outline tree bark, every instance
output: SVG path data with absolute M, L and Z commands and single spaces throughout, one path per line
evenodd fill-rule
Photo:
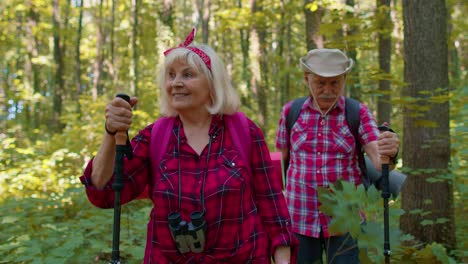
M 27 77 L 28 81 L 32 86 L 33 94 L 41 94 L 39 83 L 39 73 L 40 75 L 39 66 L 33 62 L 33 59 L 38 57 L 39 53 L 37 39 L 33 32 L 34 28 L 37 26 L 39 17 L 32 2 L 29 3 L 30 7 L 28 17 L 28 22 L 26 26 L 26 34 L 27 42 L 26 46 L 28 57 L 25 63 L 25 73 Z M 39 128 L 41 116 L 40 113 L 40 105 L 38 102 L 34 102 L 31 110 L 32 114 L 32 118 L 31 122 L 28 126 L 28 130 Z
M 250 90 L 250 80 L 252 75 L 249 67 L 250 63 L 249 53 L 250 47 L 250 32 L 248 29 L 242 28 L 239 30 L 240 38 L 240 43 L 242 55 L 242 80 L 246 83 L 247 87 L 247 90 Z M 236 5 L 240 8 L 242 8 L 242 1 L 238 0 Z
M 405 82 L 409 85 L 403 89 L 403 97 L 410 102 L 404 109 L 404 117 L 403 158 L 404 168 L 409 171 L 409 176 L 402 191 L 402 206 L 406 213 L 401 217 L 400 224 L 402 230 L 413 235 L 419 242 L 428 243 L 436 242 L 441 243 L 449 249 L 454 249 L 456 244 L 454 225 L 454 205 L 452 180 L 447 178 L 450 155 L 448 84 L 447 12 L 444 0 L 427 1 L 423 0 L 403 0 L 404 35 Z M 423 209 L 423 214 L 411 213 L 418 209 Z
M 111 11 L 110 39 L 110 44 L 109 42 L 110 50 L 110 62 L 112 66 L 113 67 L 114 67 L 115 51 L 115 14 L 116 0 L 112 0 L 111 3 L 112 4 Z M 80 0 L 82 5 L 82 1 L 84 0 Z
M 354 25 L 350 23 L 346 25 L 346 30 L 343 32 L 346 37 L 346 45 L 347 49 L 346 52 L 349 58 L 351 58 L 354 62 L 353 70 L 354 74 L 349 74 L 347 77 L 347 90 L 348 96 L 357 99 L 355 100 L 360 100 L 362 93 L 360 87 L 361 87 L 359 75 L 360 70 L 359 69 L 360 64 L 357 58 L 357 53 L 355 41 L 348 41 L 348 39 L 353 39 L 353 35 L 356 35 L 356 33 L 359 29 Z M 346 0 L 346 5 L 348 5 L 350 9 L 355 9 L 355 0 Z M 347 11 L 345 16 L 350 20 L 355 17 L 355 12 Z
M 62 128 L 60 117 L 62 112 L 62 108 L 64 85 L 64 78 L 63 80 L 64 72 L 64 64 L 61 43 L 61 37 L 60 32 L 61 32 L 59 20 L 60 15 L 59 8 L 59 0 L 53 0 L 53 40 L 54 46 L 53 50 L 54 66 L 54 70 L 53 97 L 53 124 L 50 125 L 56 132 L 60 132 Z
M 324 11 L 323 7 L 318 6 L 317 10 L 313 11 L 305 7 L 309 4 L 315 2 L 315 0 L 304 0 L 305 8 L 304 8 L 306 24 L 306 38 L 307 50 L 318 48 L 323 48 L 323 36 L 317 34 L 320 29 L 321 21 Z
M 132 78 L 131 85 L 131 92 L 134 96 L 138 96 L 138 87 L 139 75 L 138 62 L 139 64 L 138 55 L 138 47 L 137 43 L 138 33 L 138 24 L 139 24 L 138 20 L 139 0 L 132 0 L 132 22 L 133 20 L 132 29 L 131 39 L 132 51 L 132 57 L 131 78 Z
M 283 67 L 287 68 L 288 70 L 291 66 L 290 41 L 291 37 L 291 17 L 286 9 L 287 4 L 285 0 L 280 0 L 281 14 L 280 12 L 281 18 L 279 22 L 280 23 L 280 27 L 278 35 L 278 39 L 279 45 L 278 50 L 278 54 L 280 58 L 284 58 L 284 66 L 275 67 L 277 68 L 277 72 L 281 72 Z M 281 107 L 289 100 L 290 86 L 290 82 L 291 82 L 289 74 L 280 74 L 280 80 L 277 85 L 280 87 L 280 91 L 279 106 Z M 274 74 L 277 75 L 278 73 Z
M 174 29 L 174 19 L 173 15 L 174 11 L 174 0 L 163 0 L 162 3 L 162 7 L 161 7 L 159 12 L 159 16 L 161 20 L 165 25 L 169 27 L 172 32 Z
M 209 35 L 209 22 L 211 14 L 211 1 L 209 0 L 196 0 L 196 6 L 198 11 L 199 17 L 200 22 L 201 20 L 202 42 L 204 43 L 208 43 Z
M 377 120 L 378 124 L 382 124 L 384 122 L 390 122 L 392 108 L 390 102 L 391 98 L 390 93 L 390 80 L 389 82 L 391 67 L 391 54 L 392 44 L 391 33 L 393 28 L 390 15 L 391 9 L 391 0 L 377 0 L 377 8 L 378 34 L 378 56 L 380 73 L 386 75 L 385 79 L 380 78 L 379 83 L 379 91 L 383 96 L 378 97 L 377 106 Z
M 251 39 L 257 42 L 253 46 L 254 49 L 253 54 L 256 54 L 258 62 L 258 67 L 257 71 L 253 75 L 252 84 L 254 87 L 255 94 L 259 112 L 258 121 L 259 127 L 264 131 L 266 131 L 268 118 L 268 114 L 267 107 L 268 104 L 267 89 L 270 86 L 269 81 L 268 52 L 266 40 L 266 30 L 265 25 L 261 22 L 255 23 L 252 31 L 252 35 Z M 263 7 L 263 0 L 251 0 L 251 7 L 252 13 L 254 17 L 257 12 L 261 12 Z
M 82 91 L 81 74 L 81 60 L 80 51 L 81 43 L 82 31 L 83 9 L 83 1 L 85 0 L 80 0 L 78 7 L 79 9 L 79 14 L 78 25 L 75 48 L 75 92 L 75 96 L 73 97 L 76 101 L 78 99 Z
M 96 39 L 96 56 L 93 68 L 93 76 L 92 97 L 95 102 L 100 92 L 100 86 L 99 88 L 102 73 L 103 59 L 102 51 L 103 43 L 103 18 L 102 14 L 103 8 L 103 2 L 104 1 L 100 0 L 99 10 L 99 14 L 96 20 L 97 24 Z

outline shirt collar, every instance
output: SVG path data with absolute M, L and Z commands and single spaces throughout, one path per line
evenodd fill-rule
M 209 135 L 211 135 L 218 134 L 220 130 L 222 127 L 222 119 L 221 115 L 217 114 L 216 115 L 212 115 L 212 118 L 209 131 Z M 175 126 L 173 127 L 179 127 L 179 125 L 183 125 L 181 120 L 179 116 L 177 116 L 175 120 Z M 182 130 L 180 134 L 181 138 L 185 140 L 186 136 L 184 132 L 184 130 Z
M 342 112 L 346 111 L 345 110 L 345 97 L 343 96 L 339 96 L 339 98 L 337 102 L 330 112 L 331 111 L 336 108 L 337 108 Z M 307 107 L 312 110 L 317 110 L 314 105 L 312 96 L 309 96 L 306 100 L 305 104 L 302 106 L 302 110 Z

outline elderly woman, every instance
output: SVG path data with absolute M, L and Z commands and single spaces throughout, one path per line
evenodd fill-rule
M 271 159 L 261 131 L 251 120 L 238 112 L 240 101 L 229 80 L 225 67 L 215 52 L 209 46 L 192 44 L 195 33 L 193 29 L 184 43 L 165 52 L 165 61 L 160 75 L 161 87 L 161 112 L 165 116 L 142 130 L 132 139 L 133 159 L 125 159 L 123 176 L 125 184 L 121 194 L 121 204 L 126 203 L 137 197 L 147 188 L 153 204 L 147 231 L 147 240 L 144 263 L 271 263 L 273 258 L 275 264 L 291 262 L 291 246 L 297 245 L 297 241 L 290 229 L 290 219 L 281 188 L 281 183 L 273 179 Z M 115 132 L 129 129 L 132 119 L 132 108 L 138 101 L 133 97 L 128 102 L 116 96 L 106 107 L 105 136 L 97 154 L 87 167 L 81 179 L 89 199 L 97 207 L 112 208 L 114 201 L 112 186 L 115 151 Z M 244 134 L 241 128 L 244 121 L 246 129 Z

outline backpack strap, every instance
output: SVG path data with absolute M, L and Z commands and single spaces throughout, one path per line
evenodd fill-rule
M 156 121 L 153 125 L 151 135 L 150 149 L 149 152 L 151 163 L 151 167 L 154 175 L 158 168 L 163 156 L 166 152 L 169 141 L 171 135 L 174 122 L 175 119 L 172 117 L 163 117 Z
M 301 111 L 303 105 L 308 97 L 308 96 L 304 97 L 303 97 L 295 99 L 291 104 L 291 106 L 287 115 L 286 122 L 286 127 L 288 134 L 290 137 L 290 133 L 294 124 L 297 120 Z
M 248 124 L 247 118 L 243 112 L 237 112 L 231 115 L 224 115 L 224 119 L 231 135 L 234 144 L 241 156 L 241 157 L 246 163 L 249 175 L 253 175 L 252 174 L 250 163 L 251 159 L 251 141 L 250 130 Z
M 347 97 L 346 96 L 345 110 L 345 114 L 347 123 L 355 139 L 355 144 L 358 157 L 358 161 L 361 172 L 361 180 L 366 188 L 370 186 L 370 180 L 367 174 L 367 170 L 365 165 L 364 152 L 361 144 L 359 138 L 360 114 L 360 104 L 357 100 Z
M 308 96 L 298 98 L 294 100 L 291 104 L 289 111 L 287 114 L 286 119 L 286 126 L 287 132 L 289 139 L 291 136 L 291 132 L 292 128 L 297 120 L 299 116 L 303 106 Z M 290 159 L 290 154 L 288 153 L 287 159 L 283 161 L 283 172 L 285 176 L 283 177 L 286 177 Z M 288 149 L 290 145 L 291 144 L 289 144 Z

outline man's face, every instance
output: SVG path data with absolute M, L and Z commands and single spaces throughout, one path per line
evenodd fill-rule
M 315 74 L 309 73 L 304 73 L 304 78 L 307 84 L 312 95 L 317 102 L 321 110 L 327 110 L 336 103 L 337 97 L 341 95 L 343 91 L 345 83 L 346 78 L 345 74 L 333 77 L 323 77 Z

